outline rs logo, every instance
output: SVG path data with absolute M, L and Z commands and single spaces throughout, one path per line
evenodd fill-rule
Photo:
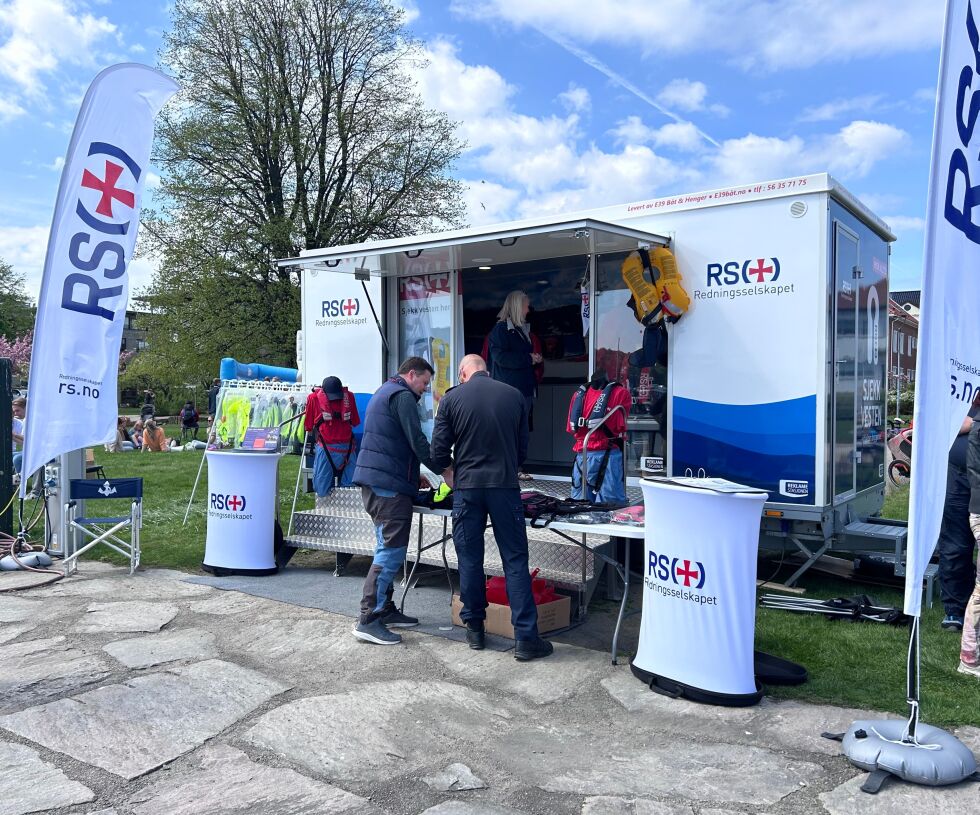
M 348 298 L 346 299 L 324 300 L 321 304 L 321 317 L 352 317 L 359 314 L 360 306 L 358 298 Z
M 670 582 L 688 588 L 702 589 L 705 583 L 705 570 L 702 562 L 689 560 L 649 551 L 648 556 L 648 577 L 655 578 L 663 582 Z
M 215 510 L 224 511 L 239 512 L 244 511 L 247 502 L 244 495 L 215 493 L 210 493 L 210 507 Z
M 707 278 L 707 286 L 728 286 L 742 284 L 761 284 L 772 283 L 778 280 L 781 268 L 779 259 L 775 257 L 749 259 L 742 261 L 731 261 L 723 263 L 709 263 L 706 268 Z

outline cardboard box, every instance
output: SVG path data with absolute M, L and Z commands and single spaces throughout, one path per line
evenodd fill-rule
M 541 634 L 567 627 L 570 621 L 571 598 L 566 596 L 552 602 L 538 605 L 538 632 Z M 511 622 L 511 607 L 490 603 L 486 611 L 485 632 L 513 639 L 514 631 Z M 452 598 L 452 621 L 454 625 L 460 626 L 464 625 L 460 617 L 462 606 L 459 595 L 454 594 Z

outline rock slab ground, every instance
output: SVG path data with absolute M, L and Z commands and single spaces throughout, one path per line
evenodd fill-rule
M 873 798 L 858 790 L 863 778 L 819 732 L 844 729 L 853 720 L 882 714 L 766 699 L 753 708 L 731 709 L 699 705 L 652 694 L 623 665 L 610 666 L 607 652 L 559 643 L 552 659 L 521 665 L 510 654 L 470 651 L 464 644 L 406 629 L 402 645 L 382 649 L 353 639 L 350 617 L 185 583 L 181 573 L 154 569 L 128 576 L 128 570 L 93 564 L 81 576 L 0 598 L 0 815 L 144 815 L 192 813 L 286 815 L 540 815 L 809 815 L 980 812 L 980 784 L 935 789 L 891 783 Z M 958 735 L 974 750 L 980 750 L 980 729 L 964 727 Z

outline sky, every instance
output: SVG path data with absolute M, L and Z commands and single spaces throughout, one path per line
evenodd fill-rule
M 890 265 L 892 290 L 920 287 L 922 247 L 943 6 L 939 0 L 609 0 L 397 0 L 426 58 L 414 77 L 423 101 L 454 119 L 467 148 L 452 172 L 464 184 L 468 223 L 477 225 L 827 171 L 889 224 L 897 236 Z M 36 297 L 64 153 L 86 87 L 102 67 L 127 60 L 155 65 L 170 11 L 164 0 L 0 0 L 0 256 L 25 275 L 29 292 Z M 137 258 L 130 266 L 131 291 L 148 284 L 153 273 L 153 259 Z M 150 168 L 148 198 L 160 179 Z

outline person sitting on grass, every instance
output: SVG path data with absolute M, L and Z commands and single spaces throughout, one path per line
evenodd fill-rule
M 168 451 L 169 447 L 167 439 L 163 430 L 153 419 L 149 419 L 144 423 L 143 444 L 142 448 L 143 452 L 161 452 Z
M 105 445 L 105 449 L 109 452 L 117 452 L 130 451 L 134 450 L 135 445 L 128 431 L 128 417 L 119 416 L 117 420 L 116 434 L 115 439 Z
M 143 445 L 143 439 L 144 427 L 143 422 L 139 419 L 137 419 L 134 424 L 133 429 L 131 433 L 131 437 L 136 449 L 141 449 Z

